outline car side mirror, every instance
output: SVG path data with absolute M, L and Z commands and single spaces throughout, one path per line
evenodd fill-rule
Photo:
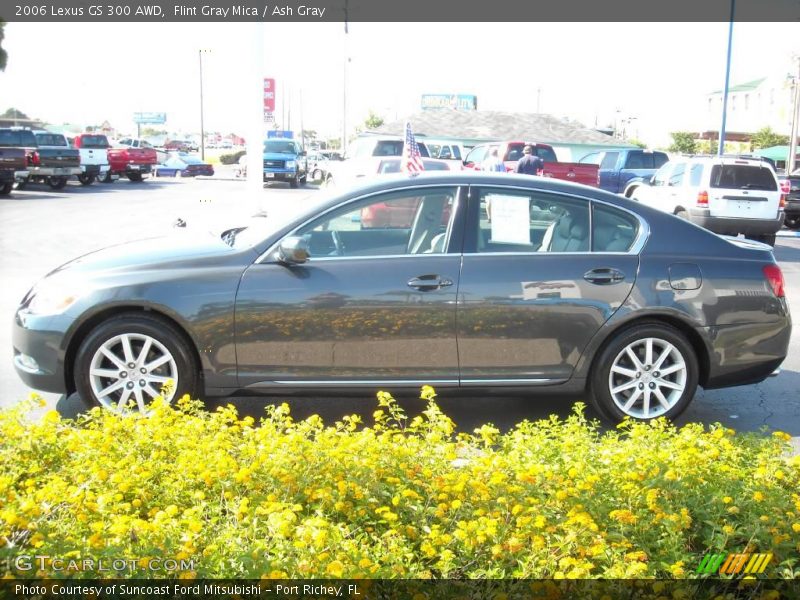
M 651 186 L 655 185 L 655 176 L 651 176 L 647 181 L 648 185 L 652 185 Z
M 276 258 L 281 264 L 290 265 L 302 264 L 308 261 L 310 255 L 307 242 L 302 236 L 290 236 L 285 238 L 280 242 L 276 252 Z

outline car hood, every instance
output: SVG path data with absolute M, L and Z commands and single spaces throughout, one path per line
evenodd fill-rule
M 297 155 L 290 153 L 263 152 L 263 160 L 292 160 L 296 159 Z
M 88 253 L 72 260 L 55 269 L 48 276 L 58 275 L 62 276 L 77 275 L 87 273 L 169 269 L 195 262 L 211 265 L 233 260 L 242 253 L 242 249 L 234 249 L 223 241 L 218 234 L 190 229 L 188 230 L 177 230 L 174 234 L 119 244 Z M 250 262 L 254 254 L 252 249 L 243 249 L 248 251 Z

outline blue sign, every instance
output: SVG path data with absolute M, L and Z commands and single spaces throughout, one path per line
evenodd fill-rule
M 477 110 L 477 96 L 473 95 L 457 94 L 422 94 L 421 109 L 441 109 L 464 110 Z
M 162 112 L 136 112 L 133 119 L 136 124 L 164 124 L 166 121 L 166 113 Z
M 293 139 L 293 131 L 279 130 L 269 130 L 267 133 L 267 138 L 274 138 Z

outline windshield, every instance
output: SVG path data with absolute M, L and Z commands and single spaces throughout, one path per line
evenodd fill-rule
M 28 130 L 0 130 L 0 146 L 36 146 L 36 140 L 32 132 Z
M 268 140 L 264 142 L 264 152 L 278 153 L 297 154 L 294 142 L 282 140 Z

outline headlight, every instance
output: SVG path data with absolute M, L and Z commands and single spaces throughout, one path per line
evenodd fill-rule
M 62 313 L 74 304 L 76 300 L 89 290 L 84 286 L 78 286 L 76 283 L 45 279 L 35 285 L 30 294 L 30 298 L 25 307 L 28 313 L 39 315 L 53 315 Z
M 287 160 L 285 164 L 286 168 L 289 169 L 295 169 L 297 164 L 296 161 L 292 160 Z

